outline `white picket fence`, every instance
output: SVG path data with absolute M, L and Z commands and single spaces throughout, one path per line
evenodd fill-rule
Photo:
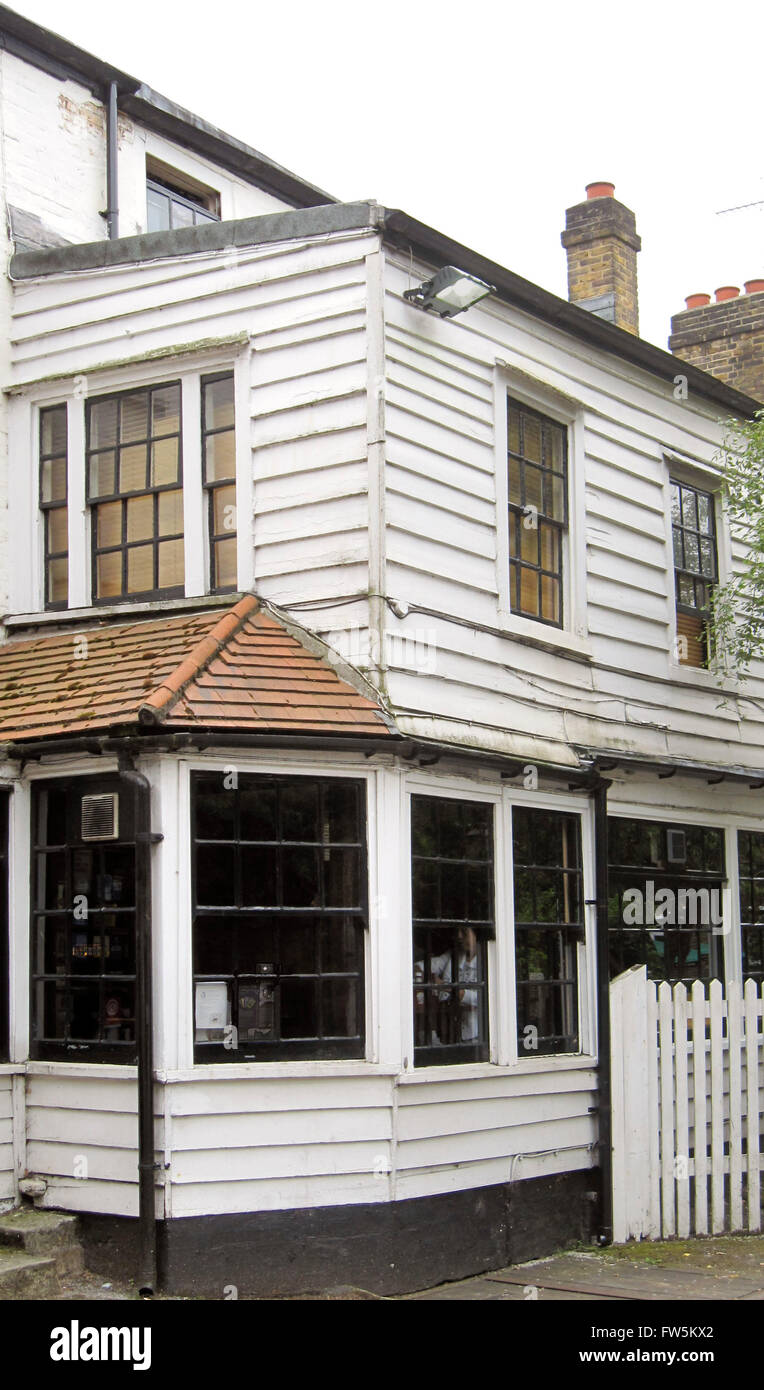
M 761 1230 L 762 1102 L 764 1095 L 764 1000 L 755 981 L 728 985 L 726 995 L 720 982 L 695 982 L 689 994 L 685 985 L 648 982 L 645 966 L 637 966 L 618 977 L 610 985 L 612 1096 L 613 1208 L 614 1241 Z

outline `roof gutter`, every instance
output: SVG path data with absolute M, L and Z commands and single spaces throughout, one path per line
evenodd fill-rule
M 435 265 L 452 264 L 495 287 L 495 297 L 582 339 L 605 351 L 635 364 L 673 384 L 678 372 L 686 377 L 689 388 L 700 396 L 715 401 L 738 416 L 751 417 L 761 403 L 666 351 L 541 288 L 401 211 L 385 209 L 383 235 L 390 244 Z

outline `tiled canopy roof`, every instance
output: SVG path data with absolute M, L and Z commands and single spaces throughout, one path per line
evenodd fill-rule
M 329 662 L 316 656 L 248 594 L 229 610 L 177 615 L 11 642 L 0 648 L 0 743 L 64 735 L 89 734 L 140 723 L 170 730 L 196 728 L 230 731 L 387 735 L 391 732 L 380 707 L 340 678 Z

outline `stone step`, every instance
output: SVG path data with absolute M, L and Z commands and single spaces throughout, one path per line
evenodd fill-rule
M 53 1259 L 58 1276 L 67 1276 L 81 1272 L 84 1267 L 84 1258 L 79 1239 L 78 1218 L 74 1215 L 22 1206 L 0 1217 L 0 1252 L 7 1250 Z
M 0 1300 L 52 1300 L 58 1298 L 60 1293 L 55 1258 L 37 1256 L 5 1247 L 0 1250 Z

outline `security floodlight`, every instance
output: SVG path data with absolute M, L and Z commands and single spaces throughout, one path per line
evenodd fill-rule
M 404 291 L 404 298 L 419 308 L 432 311 L 444 318 L 451 317 L 471 307 L 494 291 L 494 287 L 450 265 L 442 268 L 434 277 L 413 289 Z

